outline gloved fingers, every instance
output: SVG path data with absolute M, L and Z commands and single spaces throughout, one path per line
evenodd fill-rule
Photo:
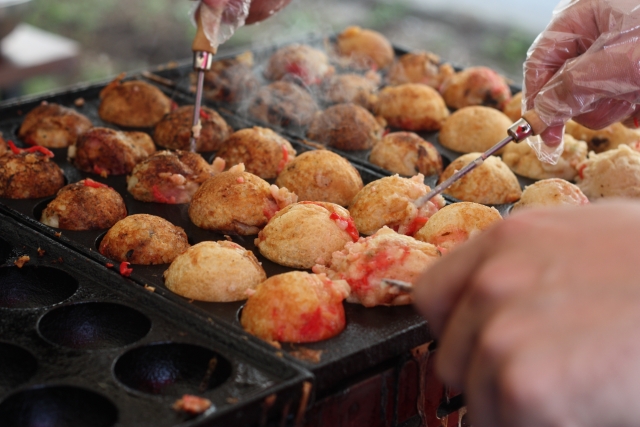
M 636 106 L 625 101 L 621 101 L 614 99 L 604 99 L 596 102 L 594 110 L 574 117 L 573 120 L 582 125 L 588 128 L 596 130 L 602 129 L 614 123 L 628 118 L 630 114 L 634 114 Z M 638 122 L 638 126 L 631 126 L 636 128 L 640 126 Z
M 554 125 L 548 127 L 539 135 L 543 141 L 546 146 L 551 148 L 558 147 L 562 143 L 563 139 L 564 129 L 564 125 Z

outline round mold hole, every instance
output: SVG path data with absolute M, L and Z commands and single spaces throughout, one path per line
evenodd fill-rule
M 48 267 L 35 267 L 26 265 L 22 269 L 14 266 L 0 268 L 0 308 L 25 309 L 49 306 L 64 301 L 75 293 L 78 288 L 78 282 L 71 276 L 63 271 Z
M 35 357 L 28 351 L 20 347 L 10 343 L 0 342 L 0 391 L 4 390 L 9 391 L 14 388 L 27 381 L 36 373 L 38 364 Z
M 118 411 L 114 404 L 109 400 L 101 395 L 86 389 L 69 386 L 46 386 L 25 390 L 11 395 L 0 404 L 0 419 L 3 427 L 111 427 L 118 421 Z
M 38 323 L 38 329 L 42 337 L 51 342 L 66 347 L 76 349 L 95 350 L 121 347 L 135 342 L 146 336 L 151 327 L 151 322 L 145 315 L 134 309 L 121 304 L 101 302 L 86 302 L 58 307 L 45 314 Z
M 212 350 L 192 344 L 176 343 L 162 343 L 137 348 L 129 351 L 120 357 L 114 365 L 114 374 L 118 381 L 130 389 L 153 395 L 163 395 L 180 396 L 184 394 L 199 394 L 217 387 L 223 383 L 230 377 L 232 368 L 229 361 Z
M 49 203 L 53 201 L 55 197 L 50 197 L 37 203 L 32 210 L 33 216 L 35 220 L 40 222 L 42 215 L 42 213 Z

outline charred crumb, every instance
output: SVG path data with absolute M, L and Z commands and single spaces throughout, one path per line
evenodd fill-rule
M 231 404 L 235 404 L 239 402 L 239 399 L 235 397 L 228 397 L 225 399 L 227 403 Z
M 150 292 L 155 292 L 156 288 L 152 286 L 147 285 L 149 284 L 144 284 L 144 289 L 148 290 Z
M 85 105 L 85 101 L 84 98 L 80 97 L 74 100 L 74 105 L 77 107 L 81 107 Z
M 319 363 L 321 360 L 321 356 L 324 350 L 315 350 L 308 348 L 304 347 L 300 347 L 296 350 L 290 351 L 289 354 L 296 358 L 300 360 L 306 361 L 314 363 Z
M 37 249 L 37 253 L 39 257 L 43 257 L 45 255 L 46 251 L 43 249 L 39 247 Z
M 61 237 L 62 233 L 63 232 L 57 232 L 54 234 L 56 238 L 57 236 L 58 238 Z
M 14 261 L 14 266 L 15 264 L 18 268 L 22 268 L 26 263 L 30 261 L 30 257 L 28 255 L 24 255 L 22 256 L 21 256 Z

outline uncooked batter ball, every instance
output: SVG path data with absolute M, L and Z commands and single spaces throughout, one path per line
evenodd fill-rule
M 253 174 L 244 171 L 244 165 L 240 164 L 205 181 L 194 195 L 189 208 L 189 216 L 192 222 L 200 228 L 244 235 L 250 235 L 257 234 L 260 229 L 266 225 L 269 219 L 275 215 L 277 211 L 292 203 L 297 202 L 297 196 L 284 188 L 279 188 L 275 185 L 270 186 L 267 182 Z
M 367 109 L 355 104 L 339 104 L 330 107 L 323 111 L 316 114 L 307 131 L 307 137 L 311 140 L 345 151 L 366 150 L 370 148 L 381 139 L 385 127 Z
M 313 85 L 321 83 L 324 78 L 328 77 L 334 73 L 334 67 L 330 65 L 328 57 L 323 51 L 304 44 L 293 44 L 278 49 L 268 60 L 264 73 L 265 77 L 270 80 L 274 81 L 292 77 L 298 79 L 303 83 L 307 85 Z
M 172 150 L 190 150 L 190 141 L 192 134 L 194 105 L 186 105 L 178 108 L 163 117 L 161 121 L 155 127 L 153 138 L 158 145 Z M 234 131 L 219 114 L 214 110 L 202 105 L 200 112 L 200 126 L 199 135 L 196 139 L 196 151 L 200 152 L 217 150 L 225 139 Z
M 640 129 L 631 129 L 618 122 L 599 130 L 593 130 L 585 127 L 570 119 L 566 125 L 565 134 L 568 134 L 579 140 L 586 141 L 589 151 L 593 151 L 599 153 L 617 148 L 621 144 L 633 145 L 640 141 Z
M 373 234 L 386 225 L 402 234 L 413 235 L 436 211 L 444 206 L 445 202 L 442 196 L 438 195 L 419 208 L 413 202 L 430 191 L 429 186 L 424 184 L 424 175 L 418 174 L 411 178 L 403 178 L 397 175 L 382 178 L 366 185 L 354 198 L 349 207 L 350 212 L 360 233 L 367 235 Z
M 415 52 L 402 55 L 392 66 L 388 74 L 387 78 L 389 85 L 398 85 L 408 83 L 420 83 L 438 89 L 444 81 L 455 73 L 453 67 L 447 63 L 441 63 L 439 56 L 429 52 Z
M 508 136 L 507 130 L 512 124 L 512 120 L 500 111 L 493 108 L 481 106 L 467 106 L 456 111 L 448 117 L 438 135 L 439 141 L 443 146 L 452 150 L 463 153 L 478 152 L 484 152 Z
M 513 206 L 512 211 L 513 212 L 526 208 L 545 207 L 576 205 L 585 205 L 590 203 L 588 199 L 578 186 L 560 178 L 551 178 L 538 181 L 524 189 L 522 196 L 518 202 Z
M 99 246 L 99 251 L 104 256 L 119 262 L 128 262 L 132 264 L 154 265 L 171 263 L 176 257 L 186 251 L 189 247 L 187 236 L 183 229 L 160 217 L 146 214 L 136 214 L 127 217 L 119 221 L 106 233 Z
M 450 108 L 457 109 L 472 105 L 482 105 L 495 108 L 501 110 L 504 106 L 511 98 L 511 90 L 504 77 L 488 67 L 479 66 L 468 68 L 457 73 L 445 80 L 441 88 L 441 92 L 446 103 Z
M 116 223 L 127 216 L 127 210 L 121 195 L 111 187 L 88 178 L 68 185 L 59 190 L 55 199 L 50 202 L 43 211 L 41 217 L 41 222 L 52 227 L 68 230 L 97 230 L 110 228 Z
M 56 163 L 52 161 L 48 154 L 38 151 L 22 151 L 17 154 L 7 151 L 0 159 L 0 198 L 19 199 L 28 199 L 44 197 L 53 195 L 64 186 L 64 175 L 62 170 Z M 33 149 L 43 149 L 43 147 L 33 147 Z
M 415 233 L 414 238 L 435 245 L 441 252 L 446 253 L 458 245 L 479 234 L 503 219 L 500 214 L 495 208 L 471 202 L 460 202 L 451 204 L 444 207 L 430 217 L 428 222 L 419 230 Z
M 369 72 L 365 75 L 350 73 L 331 76 L 323 82 L 320 91 L 320 97 L 324 103 L 330 105 L 348 103 L 353 103 L 369 110 L 373 110 L 377 99 L 377 95 L 380 82 L 380 74 L 373 72 Z
M 249 102 L 248 112 L 253 118 L 272 125 L 286 127 L 305 127 L 309 125 L 314 115 L 318 110 L 318 106 L 310 93 L 296 84 L 288 81 L 277 81 L 265 86 L 261 87 L 253 98 Z
M 312 268 L 315 273 L 324 273 L 333 280 L 344 280 L 350 285 L 350 293 L 347 302 L 359 303 L 367 307 L 382 305 L 392 306 L 410 304 L 412 300 L 412 295 L 395 287 L 391 287 L 382 283 L 381 279 L 394 279 L 411 283 L 429 266 L 440 257 L 440 253 L 434 245 L 416 240 L 412 237 L 399 234 L 385 226 L 373 235 L 347 244 L 343 250 L 334 252 L 331 261 L 327 266 L 317 265 Z
M 463 201 L 470 201 L 483 204 L 502 204 L 515 202 L 520 198 L 522 191 L 517 178 L 509 168 L 499 157 L 489 156 L 482 164 L 451 185 L 444 193 Z M 454 160 L 444 171 L 439 179 L 439 183 L 446 180 L 458 170 L 480 157 L 480 152 L 466 154 Z
M 384 136 L 381 141 L 376 144 L 371 151 L 369 161 L 374 164 L 394 173 L 406 176 L 412 176 L 420 173 L 426 176 L 438 175 L 442 172 L 443 166 L 442 157 L 434 146 L 413 132 L 393 132 Z
M 127 177 L 127 189 L 135 199 L 140 201 L 173 204 L 189 203 L 193 195 L 204 181 L 219 172 L 203 158 L 200 154 L 179 150 L 174 152 L 168 151 L 160 151 L 142 161 L 135 166 L 130 176 Z
M 622 144 L 615 149 L 598 154 L 591 152 L 586 160 L 578 166 L 579 174 L 576 180 L 577 184 L 585 195 L 592 201 L 600 198 L 609 197 L 640 198 L 640 153 L 626 145 Z
M 289 163 L 295 159 L 296 153 L 290 142 L 270 129 L 262 127 L 253 127 L 237 131 L 228 137 L 222 144 L 216 155 L 225 160 L 227 167 L 243 163 L 246 171 L 265 179 L 272 179 L 277 177 Z
M 177 256 L 163 275 L 166 287 L 171 291 L 186 298 L 202 301 L 215 302 L 227 302 L 243 300 L 248 297 L 247 290 L 253 289 L 260 283 L 266 280 L 266 273 L 252 252 L 235 243 L 228 241 L 204 241 L 189 248 L 182 254 Z
M 331 281 L 326 276 L 297 271 L 290 272 L 273 276 L 257 286 L 254 293 L 249 298 L 242 311 L 241 324 L 247 332 L 269 342 L 284 342 L 301 343 L 321 341 L 337 335 L 344 329 L 346 324 L 343 302 L 349 291 L 349 286 L 342 280 Z
M 262 255 L 278 264 L 295 268 L 308 269 L 317 264 L 323 264 L 329 261 L 333 252 L 342 249 L 346 243 L 354 241 L 360 238 L 358 232 L 348 211 L 338 205 L 322 202 L 301 202 L 287 206 L 278 212 L 260 232 L 255 242 Z
M 121 75 L 105 87 L 100 93 L 99 116 L 105 121 L 126 127 L 153 127 L 161 120 L 164 115 L 170 112 L 172 101 L 159 89 L 151 84 L 138 80 L 121 82 L 125 75 Z
M 400 85 L 387 87 L 380 91 L 376 109 L 377 114 L 381 115 L 387 122 L 389 126 L 412 131 L 432 131 L 439 130 L 449 115 L 449 112 L 442 97 L 435 89 L 423 84 L 408 83 Z
M 380 33 L 375 31 L 354 26 L 350 26 L 337 36 L 336 45 L 336 49 L 339 56 L 346 60 L 348 65 L 360 69 L 385 69 L 391 65 L 395 56 L 393 48 L 390 42 Z
M 60 148 L 75 144 L 79 135 L 86 131 L 93 126 L 92 122 L 85 116 L 70 108 L 57 104 L 44 101 L 41 104 L 29 112 L 25 117 L 18 132 L 18 136 L 21 140 L 30 145 L 39 145 L 51 148 Z
M 276 180 L 276 185 L 286 188 L 298 195 L 298 201 L 321 201 L 334 203 L 343 206 L 347 206 L 353 198 L 363 187 L 363 181 L 358 171 L 349 161 L 337 154 L 326 150 L 313 150 L 301 154 L 285 167 Z

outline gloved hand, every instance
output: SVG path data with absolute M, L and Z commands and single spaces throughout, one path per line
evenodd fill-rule
M 524 90 L 523 97 L 525 111 L 534 108 L 540 117 L 549 127 L 540 137 L 549 148 L 560 144 L 565 122 L 571 118 L 588 127 L 598 129 L 630 117 L 629 123 L 634 123 L 633 116 L 640 111 L 636 104 L 640 98 L 640 11 L 637 0 L 563 0 L 556 8 L 551 22 L 535 41 L 529 51 L 524 67 Z

